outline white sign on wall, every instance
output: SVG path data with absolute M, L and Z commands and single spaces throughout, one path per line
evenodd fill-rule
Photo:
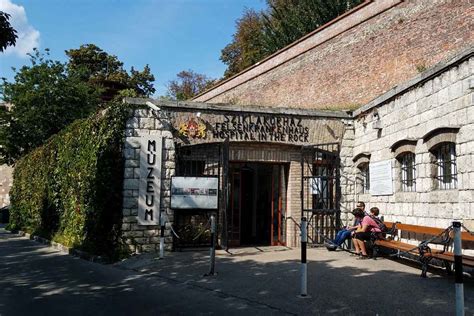
M 382 161 L 378 162 L 370 163 L 369 167 L 370 183 L 370 193 L 375 196 L 380 195 L 393 195 L 392 174 L 392 164 L 391 160 Z
M 161 136 L 151 135 L 141 137 L 140 162 L 139 197 L 138 198 L 138 215 L 137 217 L 139 225 L 159 225 L 159 216 L 161 184 L 162 145 L 162 140 Z
M 171 186 L 171 208 L 176 209 L 218 209 L 218 177 L 172 177 Z

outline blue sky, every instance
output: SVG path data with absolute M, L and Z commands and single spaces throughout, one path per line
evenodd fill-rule
M 26 53 L 34 47 L 51 49 L 51 59 L 65 61 L 66 57 L 64 51 L 71 48 L 78 48 L 81 44 L 94 43 L 109 53 L 116 55 L 124 62 L 127 70 L 132 66 L 141 70 L 148 63 L 155 77 L 156 96 L 166 94 L 166 83 L 174 78 L 179 71 L 189 69 L 216 78 L 222 76 L 226 66 L 219 59 L 221 49 L 231 41 L 235 28 L 235 20 L 239 18 L 245 8 L 264 9 L 265 0 L 38 0 L 0 0 L 0 9 L 12 15 L 11 23 L 18 30 L 21 37 L 17 46 L 0 55 L 0 77 L 5 77 L 11 81 L 14 74 L 10 67 L 19 67 L 29 63 Z

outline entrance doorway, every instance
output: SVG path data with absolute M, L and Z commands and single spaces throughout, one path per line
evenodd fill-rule
M 286 242 L 285 237 L 286 233 L 285 229 L 286 197 L 288 170 L 288 166 L 284 164 L 254 163 L 229 163 L 229 169 L 230 191 L 230 206 L 227 225 L 229 232 L 228 237 L 230 246 L 256 245 L 285 245 Z

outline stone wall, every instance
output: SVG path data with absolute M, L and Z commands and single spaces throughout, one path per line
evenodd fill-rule
M 175 149 L 171 131 L 166 127 L 169 120 L 162 114 L 158 117 L 154 116 L 150 110 L 135 110 L 133 114 L 127 122 L 124 149 L 124 159 L 125 161 L 123 195 L 123 215 L 122 234 L 124 241 L 128 244 L 131 251 L 141 252 L 142 251 L 155 251 L 159 249 L 160 235 L 160 226 L 146 226 L 138 225 L 137 219 L 138 211 L 138 200 L 140 169 L 140 136 L 153 135 L 161 136 L 163 140 L 161 185 L 160 209 L 166 209 L 169 222 L 173 223 L 173 215 L 170 209 L 170 189 L 171 177 L 175 172 Z M 165 245 L 168 250 L 172 248 L 172 240 L 171 233 L 168 226 L 165 233 Z
M 366 201 L 367 208 L 375 206 L 379 207 L 386 220 L 437 227 L 448 227 L 453 219 L 461 219 L 474 230 L 474 70 L 474 58 L 472 49 L 462 53 L 449 62 L 429 70 L 410 81 L 388 92 L 355 112 L 354 133 L 347 132 L 342 144 L 349 155 L 342 157 L 344 163 L 342 185 L 343 203 L 345 210 L 351 210 L 356 200 Z M 426 138 L 427 133 L 441 127 L 460 129 L 450 138 L 455 140 L 458 182 L 457 189 L 441 190 L 434 185 L 434 174 L 436 170 L 433 166 L 433 157 L 429 150 L 431 144 Z M 375 196 L 368 194 L 360 194 L 354 180 L 358 171 L 351 159 L 361 153 L 370 153 L 370 163 L 388 160 L 392 160 L 393 187 L 394 191 L 393 195 Z M 414 147 L 416 171 L 416 192 L 401 192 L 400 177 L 400 166 L 396 161 L 392 146 L 401 140 L 410 140 Z
M 10 205 L 10 201 L 9 192 L 11 188 L 13 180 L 13 168 L 6 165 L 0 165 L 0 208 L 4 206 Z
M 189 103 L 184 106 L 174 103 L 154 100 L 162 111 L 154 112 L 143 109 L 134 111 L 127 123 L 124 150 L 125 167 L 124 174 L 123 222 L 122 229 L 124 239 L 132 251 L 155 251 L 159 245 L 159 227 L 139 225 L 137 219 L 140 170 L 140 140 L 142 136 L 155 135 L 163 137 L 162 173 L 160 209 L 166 210 L 169 223 L 166 232 L 166 247 L 171 250 L 173 241 L 169 226 L 178 221 L 170 207 L 170 191 L 171 177 L 176 174 L 177 155 L 182 148 L 183 152 L 182 160 L 205 161 L 205 174 L 222 176 L 222 166 L 219 170 L 220 150 L 216 145 L 224 140 L 213 138 L 213 126 L 224 119 L 243 115 L 253 122 L 259 118 L 268 120 L 268 125 L 278 130 L 279 126 L 293 121 L 307 129 L 309 143 L 313 145 L 338 142 L 342 139 L 349 115 L 342 112 L 286 111 L 263 110 L 249 107 L 244 110 L 230 106 L 215 108 L 211 105 Z M 229 148 L 229 162 L 260 162 L 284 164 L 288 169 L 287 204 L 286 202 L 287 232 L 286 237 L 288 246 L 299 246 L 299 234 L 295 222 L 299 222 L 301 214 L 301 143 L 281 138 L 277 141 L 260 142 L 256 141 L 231 141 Z M 206 136 L 200 137 L 180 134 L 180 126 L 192 119 L 206 125 Z M 145 99 L 128 99 L 131 104 L 144 105 Z M 223 227 L 222 209 L 219 215 L 220 227 Z M 229 123 L 230 129 L 237 125 Z
M 389 1 L 369 1 L 359 9 L 341 19 L 284 49 L 280 52 L 195 98 L 195 101 L 214 103 L 233 103 L 241 105 L 255 104 L 274 107 L 316 108 L 347 109 L 362 105 L 398 84 L 411 78 L 420 72 L 461 50 L 471 46 L 474 41 L 474 8 L 471 1 L 451 0 L 411 0 L 401 1 L 391 0 Z

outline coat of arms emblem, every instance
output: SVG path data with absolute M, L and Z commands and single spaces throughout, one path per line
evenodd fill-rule
M 205 138 L 206 136 L 206 126 L 205 124 L 201 122 L 196 122 L 195 118 L 191 118 L 186 122 L 184 122 L 179 125 L 178 132 L 180 136 L 185 136 L 191 138 Z

